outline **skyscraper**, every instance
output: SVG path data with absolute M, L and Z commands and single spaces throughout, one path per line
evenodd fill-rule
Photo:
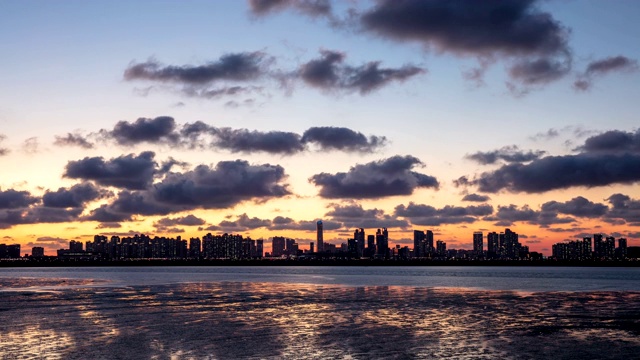
M 474 251 L 476 254 L 476 256 L 481 256 L 483 252 L 483 233 L 481 232 L 474 232 L 473 235 L 473 247 Z
M 376 233 L 377 251 L 378 255 L 386 258 L 389 254 L 388 239 L 388 233 L 387 228 L 383 228 L 382 230 L 378 229 Z
M 429 230 L 427 230 L 425 236 L 425 246 L 424 253 L 425 251 L 425 256 L 434 252 L 434 236 L 433 231 Z
M 324 251 L 323 232 L 323 224 L 322 220 L 318 220 L 317 223 L 317 250 L 320 253 Z
M 488 254 L 487 254 L 489 258 L 493 258 L 497 256 L 499 252 L 499 236 L 496 232 L 492 232 L 487 235 Z
M 357 256 L 361 256 L 360 257 L 364 256 L 365 244 L 365 233 L 363 228 L 359 228 L 361 229 L 356 229 L 354 233 L 354 239 L 356 240 L 357 244 Z
M 414 257 L 421 257 L 425 256 L 424 251 L 424 245 L 426 237 L 425 232 L 423 231 L 418 230 L 414 230 L 414 244 L 413 251 Z

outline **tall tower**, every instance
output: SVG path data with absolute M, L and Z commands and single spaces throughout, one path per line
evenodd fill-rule
M 474 232 L 473 235 L 473 247 L 474 251 L 476 254 L 476 256 L 481 256 L 483 252 L 483 233 L 481 232 Z
M 323 234 L 323 224 L 322 220 L 318 220 L 317 223 L 317 242 L 317 252 L 320 253 L 324 251 Z

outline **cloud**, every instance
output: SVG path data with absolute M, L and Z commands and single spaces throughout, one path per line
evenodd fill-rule
M 262 16 L 271 13 L 288 9 L 292 9 L 307 15 L 315 17 L 316 16 L 327 16 L 331 14 L 331 3 L 327 0 L 249 0 L 250 10 L 254 15 Z
M 459 56 L 475 56 L 484 64 L 498 58 L 509 59 L 513 61 L 509 74 L 513 80 L 525 86 L 545 84 L 565 76 L 571 70 L 571 52 L 567 43 L 569 30 L 553 18 L 549 13 L 540 11 L 535 0 L 519 1 L 493 1 L 489 2 L 470 0 L 442 1 L 434 0 L 419 1 L 402 0 L 379 0 L 373 8 L 365 12 L 360 18 L 361 25 L 365 30 L 391 40 L 417 42 L 443 53 L 449 53 Z
M 483 192 L 496 193 L 502 190 L 513 192 L 539 193 L 552 190 L 581 186 L 588 187 L 601 186 L 620 183 L 629 184 L 640 181 L 640 155 L 625 154 L 619 155 L 606 154 L 594 156 L 587 154 L 556 156 L 550 156 L 539 159 L 527 164 L 514 163 L 505 165 L 494 171 L 483 173 L 470 183 L 477 185 L 479 190 Z
M 116 222 L 105 222 L 98 224 L 96 227 L 96 229 L 104 229 L 121 228 L 122 226 L 120 223 Z
M 399 195 L 411 195 L 415 189 L 423 187 L 428 188 L 439 188 L 439 183 L 435 177 L 411 171 L 415 166 L 424 165 L 420 160 L 412 156 L 401 156 L 397 155 L 389 158 L 364 164 L 355 165 L 346 173 L 340 172 L 335 174 L 321 173 L 312 176 L 309 181 L 320 187 L 320 196 L 324 198 L 351 198 L 355 199 L 376 198 Z
M 398 227 L 403 228 L 408 228 L 410 224 L 406 221 L 384 213 L 384 211 L 376 208 L 372 209 L 365 209 L 359 204 L 353 203 L 343 204 L 344 205 L 336 204 L 331 205 L 334 208 L 325 214 L 332 221 L 344 224 L 345 227 L 350 228 L 363 228 L 367 229 L 387 227 L 392 228 Z
M 629 73 L 638 71 L 639 67 L 637 61 L 621 55 L 618 55 L 590 62 L 584 72 L 578 76 L 577 80 L 574 83 L 574 88 L 577 90 L 585 91 L 590 89 L 592 85 L 594 77 L 602 76 L 614 72 L 625 72 Z
M 308 129 L 303 133 L 301 143 L 315 143 L 323 150 L 338 150 L 345 151 L 372 152 L 385 145 L 387 141 L 386 137 L 382 136 L 374 136 L 372 135 L 368 138 L 363 134 L 347 128 L 341 127 L 325 127 L 312 127 Z
M 413 65 L 406 65 L 400 68 L 395 69 L 387 68 L 379 68 L 379 62 L 369 62 L 360 66 L 356 67 L 343 64 L 346 54 L 334 51 L 323 50 L 319 59 L 312 60 L 302 65 L 298 71 L 298 75 L 306 84 L 320 89 L 329 91 L 333 90 L 356 91 L 364 95 L 380 88 L 394 81 L 398 81 L 402 82 L 416 75 L 427 72 L 425 70 Z
M 486 195 L 482 195 L 473 193 L 472 194 L 468 194 L 463 197 L 462 200 L 463 201 L 474 202 L 485 202 L 490 200 L 490 197 Z
M 571 215 L 578 217 L 597 218 L 606 214 L 609 208 L 605 204 L 595 203 L 590 201 L 582 196 L 579 196 L 565 202 L 552 201 L 544 203 L 541 207 L 542 212 L 556 212 L 564 214 Z
M 375 7 L 363 15 L 362 22 L 366 29 L 384 37 L 404 41 L 418 41 L 429 46 L 434 46 L 441 51 L 473 55 L 492 56 L 497 54 L 516 55 L 540 55 L 553 54 L 566 49 L 567 30 L 548 13 L 540 12 L 535 5 L 535 1 L 518 1 L 478 2 L 474 0 L 438 1 L 379 0 Z
M 465 157 L 484 165 L 493 164 L 501 160 L 510 163 L 515 163 L 529 162 L 538 159 L 545 154 L 545 151 L 531 151 L 525 152 L 520 150 L 516 145 L 501 147 L 503 148 L 497 150 L 486 152 L 477 152 Z
M 65 136 L 55 136 L 54 145 L 61 146 L 75 146 L 80 147 L 86 149 L 91 149 L 96 146 L 85 137 L 80 134 L 67 133 Z
M 113 195 L 111 192 L 96 187 L 90 183 L 84 183 L 80 184 L 77 184 L 68 189 L 60 187 L 57 191 L 46 191 L 42 198 L 42 202 L 44 207 L 62 208 L 83 207 L 86 203 Z
M 205 225 L 206 221 L 191 214 L 182 217 L 172 218 L 162 218 L 154 223 L 154 227 L 167 227 L 179 225 L 184 226 L 198 226 Z
M 145 118 L 138 118 L 135 122 L 131 123 L 126 121 L 119 121 L 112 131 L 104 133 L 104 135 L 113 138 L 119 145 L 131 145 L 145 142 L 150 143 L 157 143 L 164 142 L 172 144 L 178 142 L 178 135 L 175 131 L 176 126 L 175 121 L 172 117 L 162 116 L 153 119 Z
M 89 180 L 101 185 L 136 190 L 145 189 L 150 185 L 154 177 L 156 170 L 157 164 L 154 160 L 155 152 L 146 151 L 141 153 L 137 157 L 133 154 L 125 155 L 105 161 L 104 157 L 86 157 L 81 160 L 68 162 L 65 168 L 64 177 L 85 180 Z
M 0 156 L 4 156 L 10 153 L 10 150 L 7 148 L 0 148 Z M 0 143 L 4 142 L 4 139 L 5 141 L 7 137 L 5 135 L 1 134 L 0 135 Z
M 617 130 L 611 130 L 590 137 L 586 139 L 583 145 L 575 149 L 581 151 L 589 153 L 607 153 L 614 154 L 629 153 L 640 154 L 640 129 L 634 132 L 630 132 Z
M 242 152 L 246 153 L 260 151 L 269 153 L 292 154 L 302 151 L 304 147 L 300 141 L 300 135 L 291 132 L 273 131 L 268 132 L 250 131 L 246 129 L 212 128 L 212 132 L 214 136 L 213 146 L 229 150 L 232 152 Z
M 31 155 L 35 154 L 39 152 L 39 145 L 38 138 L 36 137 L 30 137 L 23 142 L 22 147 L 22 151 L 27 154 Z
M 491 221 L 497 221 L 496 226 L 511 226 L 515 222 L 526 222 L 530 224 L 543 226 L 545 227 L 554 224 L 563 224 L 572 223 L 576 221 L 575 219 L 568 217 L 562 218 L 558 217 L 558 211 L 548 208 L 546 210 L 538 211 L 532 209 L 527 205 L 525 205 L 521 208 L 512 204 L 508 206 L 498 206 L 498 209 L 494 215 L 485 217 L 484 220 Z
M 0 190 L 0 209 L 16 209 L 30 206 L 32 204 L 36 203 L 40 201 L 37 197 L 33 197 L 28 191 L 17 191 L 13 189 L 3 190 L 5 191 Z
M 491 215 L 494 210 L 492 206 L 485 204 L 474 206 L 461 207 L 448 205 L 442 208 L 438 209 L 430 205 L 418 204 L 411 202 L 407 205 L 399 205 L 395 207 L 394 215 L 408 219 L 415 225 L 432 226 L 437 226 L 445 224 L 451 224 L 472 223 L 478 220 L 478 217 Z
M 234 53 L 221 56 L 217 61 L 213 61 L 203 65 L 195 66 L 190 65 L 180 66 L 165 66 L 153 60 L 141 63 L 131 63 L 124 73 L 124 78 L 129 81 L 136 80 L 141 80 L 165 82 L 171 82 L 180 84 L 195 85 L 203 85 L 221 81 L 245 81 L 254 80 L 264 75 L 269 61 L 263 52 L 245 52 L 243 53 Z
M 609 220 L 621 220 L 633 226 L 640 226 L 640 199 L 633 199 L 629 196 L 621 193 L 616 193 L 606 199 L 612 206 L 611 210 L 604 217 Z
M 286 177 L 284 170 L 281 166 L 268 164 L 252 165 L 242 160 L 234 161 L 221 161 L 214 168 L 204 165 L 199 165 L 193 170 L 182 173 L 172 172 L 167 174 L 164 178 L 145 189 L 134 191 L 122 190 L 111 203 L 102 206 L 93 210 L 85 219 L 103 222 L 117 222 L 131 220 L 133 215 L 166 215 L 172 213 L 197 209 L 217 209 L 230 208 L 242 202 L 249 201 L 257 201 L 261 202 L 274 198 L 286 196 L 291 194 L 285 181 Z
M 299 230 L 304 231 L 315 232 L 317 228 L 317 220 L 301 220 L 297 221 L 289 217 L 276 216 L 272 221 L 269 230 Z M 339 222 L 328 220 L 323 220 L 323 231 L 337 230 L 343 228 L 343 224 Z
M 257 229 L 257 228 L 268 227 L 271 225 L 271 221 L 267 219 L 260 219 L 256 217 L 251 218 L 245 213 L 240 215 L 233 221 L 225 220 L 221 221 L 218 225 L 207 228 L 208 230 L 212 230 L 228 232 L 238 232 Z

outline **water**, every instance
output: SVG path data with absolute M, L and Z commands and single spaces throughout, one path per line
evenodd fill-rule
M 377 267 L 158 267 L 108 268 L 60 268 L 0 269 L 0 358 L 5 359 L 313 359 L 368 359 L 372 358 L 419 359 L 457 358 L 464 359 L 527 359 L 636 358 L 640 348 L 640 273 L 636 268 Z

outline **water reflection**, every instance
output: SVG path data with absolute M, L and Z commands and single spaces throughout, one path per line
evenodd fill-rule
M 528 358 L 634 358 L 640 350 L 640 293 L 627 292 L 573 293 L 528 293 L 383 286 L 362 287 L 324 286 L 265 283 L 192 283 L 115 288 L 73 287 L 54 292 L 0 292 L 0 354 L 5 358 L 85 359 L 90 358 L 183 359 L 220 358 L 360 359 L 377 358 L 459 358 L 463 359 Z

